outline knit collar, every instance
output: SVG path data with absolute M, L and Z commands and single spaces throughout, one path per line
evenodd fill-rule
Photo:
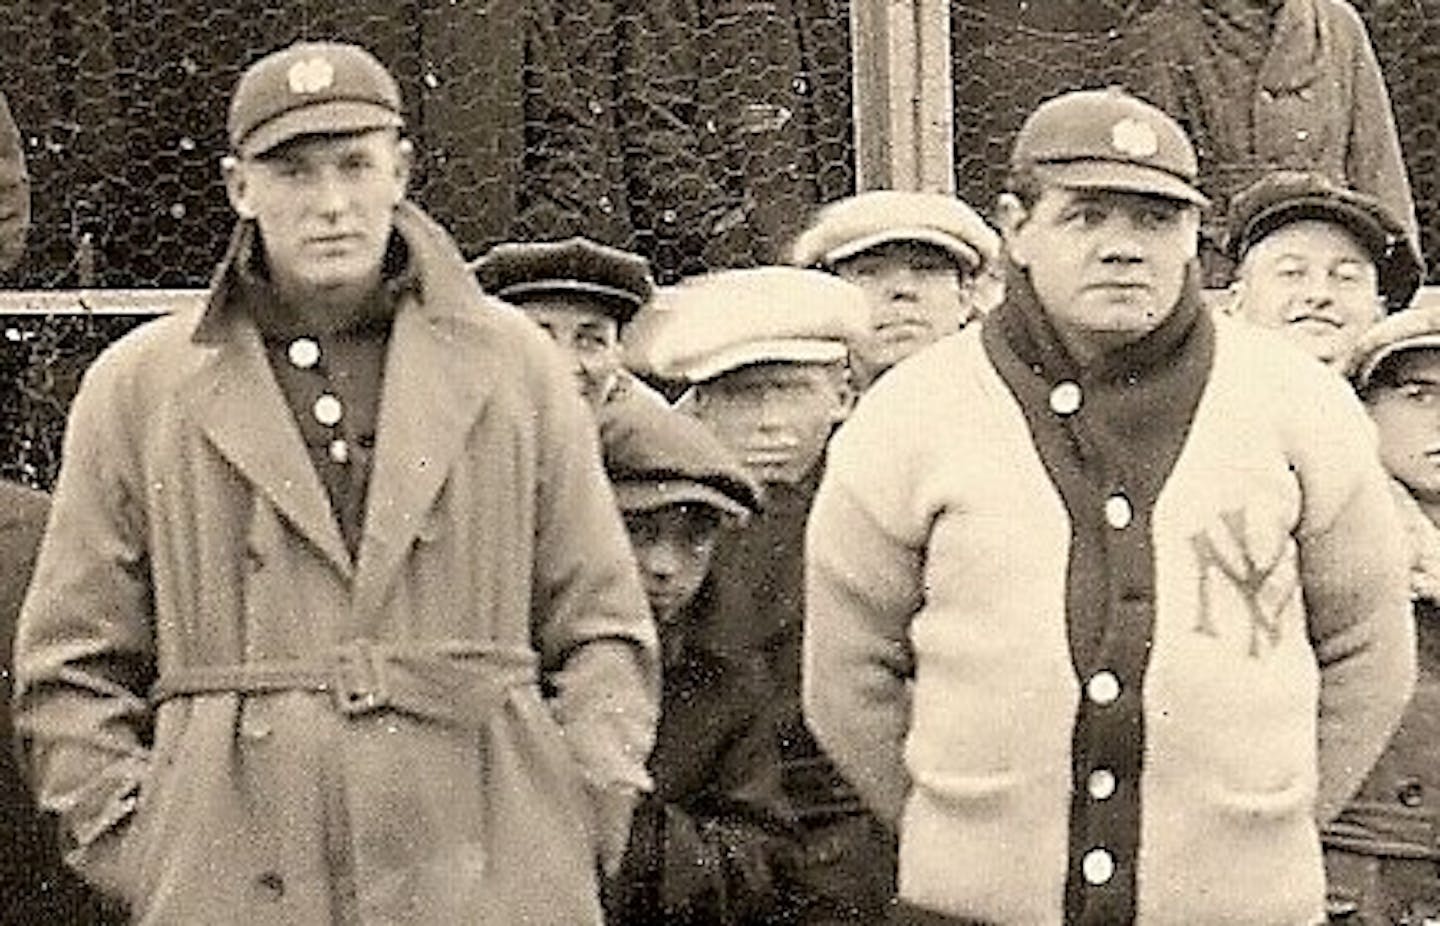
M 1427 516 L 1405 486 L 1397 480 L 1392 480 L 1392 491 L 1411 550 L 1411 590 L 1413 599 L 1440 603 L 1440 529 Z
M 1063 420 L 1078 445 L 1081 461 L 1093 480 L 1120 481 L 1140 494 L 1155 493 L 1172 467 L 1209 375 L 1214 349 L 1214 323 L 1200 300 L 1199 269 L 1192 261 L 1175 310 L 1158 327 L 1136 341 L 1109 352 L 1097 361 L 1083 366 L 1065 348 L 1042 307 L 1027 274 L 1012 265 L 1009 270 L 1005 300 L 983 323 L 982 336 L 986 349 L 1032 420 L 1055 421 L 1048 407 L 1052 388 L 1067 380 L 1079 385 L 1083 399 L 1083 412 Z

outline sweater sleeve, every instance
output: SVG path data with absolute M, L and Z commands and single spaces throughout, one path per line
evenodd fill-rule
M 903 759 L 903 747 L 910 721 L 910 684 L 915 666 L 907 630 L 922 600 L 922 539 L 908 536 L 906 508 L 912 481 L 901 471 L 911 455 L 897 449 L 889 428 L 880 426 L 885 413 L 874 406 L 842 428 L 832 443 L 826 474 L 811 510 L 806 540 L 806 607 L 802 688 L 805 716 L 819 743 L 879 818 L 896 825 L 911 784 Z
M 1408 560 L 1404 531 L 1376 452 L 1374 431 L 1358 402 L 1337 378 L 1312 406 L 1308 437 L 1295 462 L 1305 499 L 1299 533 L 1300 565 L 1310 638 L 1320 670 L 1318 822 L 1327 823 L 1355 792 L 1387 743 L 1410 696 L 1415 678 L 1415 639 L 1408 592 Z

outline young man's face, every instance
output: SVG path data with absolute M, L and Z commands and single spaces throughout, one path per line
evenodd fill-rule
M 351 135 L 303 136 L 259 157 L 240 159 L 227 173 L 227 188 L 233 206 L 241 216 L 257 222 L 271 276 L 281 291 L 293 296 L 323 297 L 335 291 L 365 289 L 378 281 L 393 222 L 393 210 L 403 197 L 409 170 L 409 153 L 392 129 Z
M 863 288 L 869 300 L 872 336 L 855 349 L 855 360 L 869 370 L 882 371 L 946 334 L 959 330 L 977 314 L 964 286 L 966 276 L 947 252 L 924 242 L 891 241 L 836 263 L 833 269 L 836 275 Z
M 524 303 L 523 310 L 544 329 L 561 349 L 574 376 L 581 395 L 594 407 L 598 407 L 610 392 L 621 367 L 621 349 L 617 319 L 579 299 L 568 299 L 558 296 L 549 296 Z
M 754 479 L 766 484 L 791 484 L 801 481 L 819 461 L 833 428 L 848 412 L 850 396 L 842 365 L 776 362 L 744 366 L 695 386 L 695 413 L 747 467 Z
M 1303 349 L 1327 363 L 1343 362 L 1362 333 L 1383 313 L 1376 269 L 1368 253 L 1348 231 L 1332 222 L 1305 220 L 1285 225 L 1255 244 L 1247 253 L 1239 270 L 1239 313 L 1254 323 L 1278 330 Z
M 1386 362 L 1385 375 L 1365 391 L 1365 402 L 1378 429 L 1381 459 L 1389 473 L 1405 485 L 1419 501 L 1432 504 L 1440 501 L 1440 349 L 1415 349 L 1401 352 Z
M 625 513 L 624 519 L 653 615 L 660 624 L 672 624 L 696 596 L 708 572 L 720 524 L 719 514 L 708 505 L 688 504 L 670 504 L 651 510 Z
M 1032 209 L 1007 225 L 1006 242 L 1013 262 L 1026 270 L 1044 309 L 1066 345 L 1089 355 L 1139 339 L 1163 323 L 1175 310 L 1190 263 L 1198 249 L 1198 208 L 1179 201 L 1152 195 L 1106 190 L 1073 190 L 1047 185 Z

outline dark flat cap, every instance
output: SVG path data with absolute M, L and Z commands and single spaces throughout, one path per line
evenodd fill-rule
M 575 237 L 562 241 L 500 244 L 469 264 L 482 288 L 488 293 L 513 304 L 522 305 L 527 301 L 547 295 L 580 295 L 596 302 L 605 312 L 624 324 L 651 298 L 654 286 L 649 263 L 644 257 L 581 237 Z
M 1423 279 L 1424 264 L 1400 221 L 1389 213 L 1377 198 L 1345 187 L 1319 172 L 1285 170 L 1269 173 L 1235 195 L 1230 203 L 1225 246 L 1232 259 L 1239 261 L 1255 244 L 1285 225 L 1302 220 L 1316 220 L 1334 223 L 1348 230 L 1366 250 L 1376 267 L 1380 290 L 1392 312 L 1407 305 Z
M 631 403 L 609 423 L 604 444 L 604 462 L 622 512 L 646 511 L 672 504 L 703 504 L 742 519 L 760 509 L 761 490 L 744 468 L 704 424 L 687 414 L 653 403 Z

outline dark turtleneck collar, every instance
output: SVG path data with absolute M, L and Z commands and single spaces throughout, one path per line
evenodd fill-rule
M 988 353 L 1026 411 L 1049 424 L 1064 427 L 1084 448 L 1081 455 L 1094 477 L 1107 481 L 1117 479 L 1144 495 L 1156 490 L 1172 467 L 1208 376 L 1214 349 L 1213 321 L 1201 301 L 1198 269 L 1192 263 L 1175 310 L 1154 330 L 1132 343 L 1108 352 L 1099 360 L 1084 366 L 1067 351 L 1042 307 L 1027 274 L 1011 266 L 1004 302 L 984 320 L 982 336 Z M 1083 413 L 1058 421 L 1048 408 L 1051 390 L 1062 381 L 1073 381 L 1081 387 Z

